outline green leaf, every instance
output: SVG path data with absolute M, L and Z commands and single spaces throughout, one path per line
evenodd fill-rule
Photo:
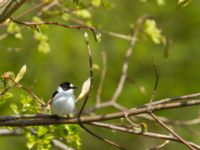
M 8 25 L 7 30 L 8 33 L 13 34 L 14 34 L 16 38 L 21 39 L 22 39 L 21 29 L 20 28 L 16 23 L 12 22 L 11 21 Z
M 5 94 L 0 97 L 0 100 L 4 99 L 3 100 L 9 99 L 13 97 L 13 94 L 9 92 L 6 92 Z
M 41 42 L 49 40 L 48 39 L 48 37 L 41 32 L 35 31 L 34 33 L 34 37 L 37 41 Z
M 38 46 L 38 51 L 43 53 L 46 54 L 50 52 L 50 47 L 48 42 L 43 42 L 45 41 L 41 42 L 40 42 Z
M 15 79 L 15 81 L 16 83 L 20 81 L 24 76 L 24 75 L 26 72 L 26 67 L 27 69 L 26 65 L 23 65 L 20 70 Z
M 27 140 L 26 146 L 29 148 L 27 149 L 32 149 L 36 143 L 36 139 L 30 132 L 26 132 L 26 137 L 28 141 Z
M 34 38 L 39 42 L 38 45 L 38 51 L 43 53 L 46 54 L 50 52 L 50 47 L 48 41 L 48 37 L 42 33 L 37 31 L 35 31 L 34 34 Z
M 16 104 L 11 104 L 10 106 L 12 110 L 15 114 L 20 114 L 20 113 Z
M 163 37 L 161 33 L 162 31 L 158 28 L 156 23 L 155 20 L 151 19 L 147 19 L 145 22 L 145 26 L 144 30 L 147 35 L 150 36 L 150 37 L 155 44 L 161 44 L 163 40 Z
M 108 0 L 102 0 L 102 4 L 104 8 L 109 9 L 115 6 L 114 5 L 113 3 L 112 3 Z
M 187 6 L 192 0 L 179 0 L 178 3 L 178 5 L 181 5 L 183 7 Z
M 102 38 L 102 35 L 98 30 L 95 34 L 95 39 L 98 41 L 96 42 L 100 42 Z
M 165 5 L 166 4 L 165 0 L 157 0 L 157 4 L 161 6 Z
M 73 0 L 73 2 L 76 6 L 77 5 L 79 4 L 79 0 Z
M 36 101 L 34 100 L 29 96 L 27 96 L 21 95 L 21 101 L 20 99 L 21 105 L 21 109 L 20 109 L 22 114 L 26 114 L 27 113 L 31 114 L 38 113 L 40 111 Z
M 68 21 L 70 19 L 70 15 L 67 13 L 63 13 L 62 15 L 62 19 L 66 21 Z
M 40 126 L 39 128 L 38 126 L 37 135 L 39 136 L 43 136 L 44 135 L 49 131 L 47 127 L 44 127 Z
M 81 9 L 83 10 L 78 10 L 73 13 L 80 17 L 88 19 L 92 17 L 91 13 L 87 10 L 85 9 Z
M 92 0 L 91 2 L 93 6 L 99 7 L 101 3 L 101 0 Z

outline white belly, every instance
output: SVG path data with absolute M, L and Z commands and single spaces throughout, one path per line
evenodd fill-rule
M 56 96 L 53 100 L 51 106 L 51 110 L 52 114 L 57 115 L 65 115 L 69 114 L 73 112 L 75 108 L 75 100 L 73 96 L 69 97 L 63 96 L 58 96 L 58 97 Z

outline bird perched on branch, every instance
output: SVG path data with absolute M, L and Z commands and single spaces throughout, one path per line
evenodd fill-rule
M 57 91 L 54 92 L 52 97 L 51 106 L 50 104 L 51 111 L 53 115 L 67 115 L 73 113 L 73 112 L 75 108 L 75 99 L 76 101 L 74 94 L 74 89 L 76 89 L 78 88 L 69 82 L 65 82 L 61 84 L 60 84 L 57 90 Z

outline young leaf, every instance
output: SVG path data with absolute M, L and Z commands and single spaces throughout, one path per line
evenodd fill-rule
M 87 10 L 85 9 L 81 9 L 83 10 L 78 10 L 73 13 L 80 17 L 88 19 L 92 17 L 91 13 Z
M 165 0 L 157 0 L 157 4 L 161 6 L 165 5 Z
M 19 82 L 24 76 L 24 75 L 26 72 L 26 67 L 27 69 L 26 65 L 23 65 L 16 77 L 15 80 L 15 82 Z
M 14 34 L 16 38 L 21 39 L 22 39 L 21 29 L 20 28 L 16 23 L 12 22 L 11 21 L 8 25 L 7 30 L 8 33 L 13 34 Z
M 91 2 L 93 6 L 97 7 L 100 6 L 101 2 L 101 0 L 92 0 Z
M 145 22 L 145 28 L 144 30 L 147 35 L 150 36 L 150 37 L 155 44 L 161 44 L 163 41 L 162 31 L 158 28 L 155 20 L 151 19 L 147 19 Z
M 184 7 L 188 5 L 191 1 L 192 0 L 179 0 L 178 3 L 178 5 L 180 5 Z
M 81 99 L 86 95 L 87 95 L 88 91 L 89 92 L 91 86 L 91 82 L 89 77 L 84 83 L 83 83 L 81 92 L 78 97 L 76 101 L 80 100 Z

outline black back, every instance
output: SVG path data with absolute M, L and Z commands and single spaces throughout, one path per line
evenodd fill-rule
M 55 96 L 58 92 L 59 91 L 55 91 L 52 96 L 52 97 L 56 97 Z

